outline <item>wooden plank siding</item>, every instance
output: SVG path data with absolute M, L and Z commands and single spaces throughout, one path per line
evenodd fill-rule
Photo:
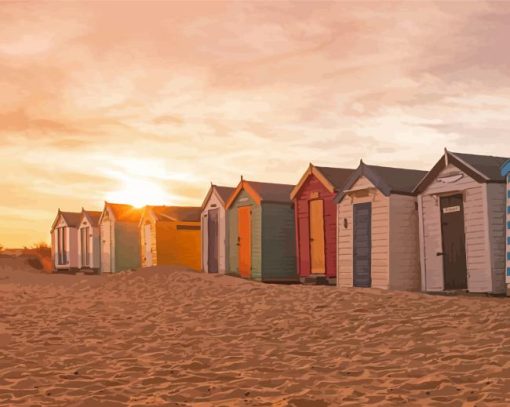
M 294 201 L 295 202 L 296 220 L 295 226 L 296 230 L 296 243 L 299 252 L 297 261 L 298 273 L 300 277 L 305 277 L 310 275 L 310 257 L 309 202 L 313 199 L 322 199 L 324 203 L 325 260 L 326 277 L 336 278 L 337 260 L 336 252 L 337 250 L 337 232 L 336 228 L 337 212 L 336 204 L 334 201 L 336 194 L 329 191 L 315 175 L 310 174 L 300 190 Z
M 279 203 L 262 203 L 262 281 L 269 282 L 275 282 L 282 281 L 287 282 L 294 281 L 298 281 L 298 277 L 296 265 L 295 229 L 294 220 L 294 211 L 291 204 Z
M 156 220 L 152 214 L 152 213 L 144 214 L 145 218 L 141 223 L 140 228 L 140 249 L 141 267 L 150 267 L 158 265 L 157 234 L 156 224 Z M 145 247 L 146 239 L 147 239 L 146 232 L 146 225 L 150 225 L 150 243 L 149 241 L 151 255 L 151 259 L 147 259 Z
M 141 266 L 140 257 L 139 228 L 137 223 L 133 222 L 128 222 L 116 221 L 114 225 L 115 244 L 114 248 L 115 258 L 115 265 L 113 270 L 116 272 L 124 270 L 137 268 Z
M 371 267 L 372 287 L 385 289 L 389 289 L 389 259 L 390 255 L 389 250 L 389 213 L 390 207 L 389 202 L 389 198 L 376 189 L 373 196 L 344 197 L 341 202 L 337 205 L 338 215 L 338 264 L 337 285 L 341 287 L 353 287 L 353 205 L 359 203 L 365 203 L 370 202 L 372 205 L 372 231 L 371 238 L 372 248 Z M 365 177 L 361 177 L 353 184 L 352 189 L 363 188 L 374 188 L 374 185 Z M 346 220 L 347 228 L 344 225 L 344 219 Z
M 421 247 L 423 254 L 423 268 L 425 287 L 422 288 L 427 291 L 442 291 L 444 287 L 443 259 L 436 254 L 442 251 L 441 218 L 439 203 L 439 196 L 463 193 L 464 199 L 464 218 L 465 226 L 468 290 L 472 292 L 499 292 L 501 284 L 495 282 L 493 276 L 502 272 L 492 270 L 492 266 L 494 254 L 491 242 L 497 232 L 498 213 L 494 213 L 495 219 L 490 219 L 489 213 L 492 208 L 498 211 L 498 205 L 494 202 L 488 202 L 489 193 L 486 186 L 476 181 L 454 165 L 448 164 L 440 173 L 436 179 L 420 195 L 422 202 L 422 210 L 419 215 L 423 226 L 423 233 Z M 462 177 L 456 181 L 446 183 L 438 181 L 438 178 L 460 173 Z M 491 186 L 490 194 L 496 193 Z
M 250 195 L 243 190 L 239 193 L 231 207 L 227 209 L 228 237 L 227 241 L 228 261 L 228 274 L 239 276 L 238 248 L 237 244 L 238 234 L 238 208 L 241 206 L 251 206 L 251 229 L 252 233 L 251 240 L 251 279 L 262 281 L 262 230 L 261 207 L 252 199 Z
M 389 239 L 390 245 L 389 263 L 390 265 L 390 288 L 397 290 L 419 290 L 421 285 L 419 255 L 418 222 L 417 197 L 393 194 L 390 197 L 390 235 Z
M 493 282 L 492 289 L 493 293 L 502 293 L 506 292 L 505 275 L 506 255 L 505 257 L 506 247 L 506 200 L 505 198 L 506 188 L 505 184 L 494 184 L 487 184 L 487 195 L 489 223 L 490 246 L 492 261 L 492 278 Z
M 158 265 L 174 265 L 191 269 L 199 272 L 201 268 L 201 235 L 199 222 L 181 222 L 163 221 L 156 223 L 156 230 L 155 234 L 157 243 L 157 253 Z
M 218 260 L 219 266 L 217 271 L 221 274 L 225 274 L 227 268 L 226 239 L 227 228 L 226 221 L 226 211 L 224 205 L 218 197 L 216 190 L 214 190 L 210 197 L 201 214 L 202 246 L 202 258 L 201 267 L 204 272 L 208 272 L 208 219 L 207 215 L 209 210 L 218 209 Z

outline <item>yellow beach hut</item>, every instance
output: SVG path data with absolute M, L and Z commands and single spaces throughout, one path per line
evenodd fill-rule
M 139 223 L 141 250 L 141 261 L 142 267 L 149 267 L 159 265 L 176 265 L 199 271 L 201 267 L 201 232 L 200 223 L 201 207 L 160 206 L 146 206 Z

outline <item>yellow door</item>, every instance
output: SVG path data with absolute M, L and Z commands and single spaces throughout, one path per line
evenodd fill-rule
M 324 224 L 324 215 L 323 200 L 313 200 L 309 202 L 310 241 L 310 254 L 311 274 L 325 274 L 325 247 Z

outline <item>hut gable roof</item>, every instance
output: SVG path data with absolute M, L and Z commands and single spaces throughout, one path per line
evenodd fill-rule
M 426 171 L 419 170 L 367 165 L 361 161 L 357 170 L 353 172 L 351 176 L 345 185 L 343 191 L 340 191 L 335 200 L 338 204 L 344 196 L 360 177 L 364 176 L 372 182 L 376 188 L 380 190 L 384 195 L 388 196 L 391 194 L 410 195 L 414 195 L 413 191 L 417 183 L 426 175 Z
M 201 208 L 199 207 L 166 206 L 151 206 L 147 208 L 150 209 L 154 215 L 157 221 L 164 221 L 187 222 L 196 222 L 200 221 Z
M 290 194 L 294 186 L 287 184 L 265 183 L 261 182 L 249 181 L 242 179 L 235 191 L 231 195 L 225 207 L 229 208 L 243 189 L 259 204 L 263 202 L 280 203 L 291 203 Z
M 426 189 L 426 187 L 431 184 L 445 167 L 450 163 L 454 165 L 478 182 L 482 183 L 505 182 L 505 179 L 500 170 L 502 166 L 509 158 L 490 156 L 459 153 L 451 152 L 445 149 L 445 153 L 441 158 L 419 183 L 415 189 L 415 193 L 419 193 Z
M 82 210 L 82 215 L 80 219 L 80 224 L 84 216 L 85 217 L 87 218 L 91 226 L 96 227 L 99 225 L 99 221 L 102 213 L 101 211 L 91 211 L 83 209 Z
M 56 217 L 52 225 L 51 231 L 53 231 L 57 225 L 61 217 L 63 218 L 65 222 L 68 227 L 78 227 L 81 221 L 81 212 L 66 212 L 62 211 L 59 209 Z
M 309 176 L 313 175 L 322 182 L 323 185 L 331 192 L 337 192 L 341 190 L 352 174 L 355 170 L 351 169 L 328 167 L 324 167 L 314 166 L 311 162 L 308 168 L 301 178 L 299 182 L 292 190 L 290 195 L 291 199 L 295 198 L 304 185 Z
M 211 187 L 210 187 L 206 196 L 203 202 L 201 209 L 204 210 L 214 191 L 217 195 L 223 204 L 224 206 L 231 194 L 235 191 L 234 187 L 219 186 L 217 185 L 211 184 Z
M 501 174 L 504 178 L 505 177 L 510 173 L 510 160 L 508 160 L 502 165 L 501 170 Z
M 107 209 L 110 209 L 116 221 L 137 223 L 139 222 L 144 208 L 136 208 L 131 205 L 105 202 L 105 206 L 99 220 L 100 224 Z

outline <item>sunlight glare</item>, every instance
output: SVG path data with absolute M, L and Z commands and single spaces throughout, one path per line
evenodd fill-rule
M 171 198 L 169 194 L 161 188 L 161 186 L 154 182 L 144 179 L 131 179 L 123 181 L 123 185 L 121 189 L 112 192 L 108 194 L 106 200 L 110 202 L 131 204 L 136 207 L 142 207 L 146 205 L 168 205 Z

